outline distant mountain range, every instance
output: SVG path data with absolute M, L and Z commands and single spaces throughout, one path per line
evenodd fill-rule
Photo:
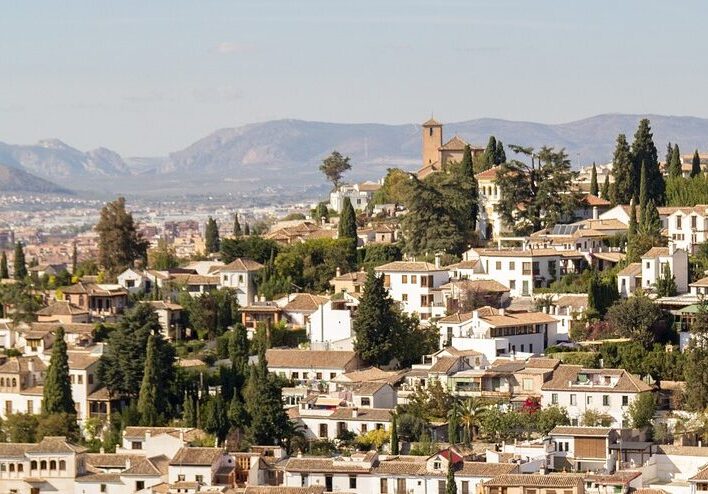
M 33 175 L 21 169 L 6 165 L 0 164 L 0 192 L 11 193 L 59 194 L 73 194 L 70 190 L 59 186 L 49 181 Z
M 286 120 L 277 120 L 218 130 L 187 147 L 163 157 L 125 158 L 104 147 L 83 153 L 56 139 L 45 140 L 33 145 L 13 145 L 0 143 L 0 163 L 30 173 L 68 188 L 95 192 L 176 193 L 208 193 L 259 190 L 267 186 L 307 187 L 320 185 L 324 182 L 318 168 L 322 159 L 335 149 L 352 158 L 352 171 L 345 177 L 349 180 L 375 179 L 385 174 L 387 167 L 398 167 L 411 170 L 419 168 L 421 147 L 419 125 L 348 124 Z M 667 141 L 677 142 L 685 155 L 696 149 L 708 150 L 708 119 L 678 116 L 606 114 L 563 124 L 546 124 L 485 118 L 444 125 L 444 140 L 456 134 L 474 144 L 485 145 L 490 134 L 506 143 L 537 147 L 544 145 L 564 147 L 576 167 L 593 162 L 604 163 L 611 160 L 617 133 L 625 133 L 630 141 L 640 118 L 650 118 L 659 155 L 663 157 Z

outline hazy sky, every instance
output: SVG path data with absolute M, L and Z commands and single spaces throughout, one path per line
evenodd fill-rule
M 294 118 L 342 122 L 421 123 L 433 112 L 442 122 L 488 117 L 547 122 L 564 122 L 606 112 L 656 113 L 708 117 L 708 65 L 706 56 L 708 5 L 707 1 L 593 0 L 390 1 L 386 0 L 264 0 L 248 1 L 112 0 L 4 1 L 0 23 L 0 142 L 31 143 L 46 137 L 57 137 L 82 150 L 104 145 L 126 155 L 154 156 L 180 149 L 218 128 L 278 118 Z

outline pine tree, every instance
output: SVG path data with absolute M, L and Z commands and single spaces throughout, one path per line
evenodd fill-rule
M 628 143 L 624 134 L 619 134 L 617 138 L 615 151 L 613 156 L 612 171 L 614 178 L 614 186 L 612 192 L 612 203 L 618 205 L 629 204 L 634 195 L 634 178 L 631 151 Z
M 390 441 L 390 451 L 392 455 L 399 455 L 399 442 L 398 435 L 397 418 L 397 414 L 393 413 L 392 416 L 391 430 Z
M 678 177 L 682 176 L 682 169 L 681 156 L 678 144 L 675 144 L 672 153 L 671 160 L 667 167 L 669 177 Z
M 489 137 L 488 143 L 483 155 L 481 171 L 486 170 L 494 166 L 495 162 L 495 157 L 497 153 L 497 144 L 496 139 L 493 135 Z
M 660 277 L 657 279 L 655 287 L 656 292 L 659 297 L 671 297 L 676 295 L 677 289 L 675 278 L 672 273 L 669 263 L 664 263 Z
M 600 195 L 599 194 L 599 188 L 597 176 L 597 171 L 595 162 L 593 162 L 591 175 L 590 194 L 596 196 Z
M 343 203 L 342 211 L 340 215 L 340 219 L 338 227 L 338 238 L 343 239 L 348 239 L 350 243 L 349 256 L 349 263 L 352 267 L 356 265 L 357 255 L 357 246 L 358 242 L 356 218 L 356 214 L 349 198 L 350 197 L 345 197 Z
M 122 196 L 115 201 L 111 202 L 102 208 L 100 218 L 94 230 L 98 233 L 99 255 L 99 265 L 113 275 L 117 274 L 137 260 L 146 261 L 148 242 L 137 232 L 137 226 L 131 213 L 126 211 L 126 201 Z
M 72 255 L 72 276 L 76 276 L 78 264 L 78 254 L 77 245 L 76 241 L 73 242 Z
M 452 450 L 448 449 L 448 466 L 446 482 L 446 494 L 457 494 L 457 488 L 455 478 L 455 472 L 454 470 L 455 466 L 452 460 L 453 456 L 451 451 Z
M 238 213 L 234 213 L 233 238 L 237 238 L 241 237 L 243 233 L 239 221 L 238 217 Z
M 659 166 L 657 155 L 657 150 L 654 144 L 649 119 L 642 119 L 635 134 L 631 152 L 634 183 L 637 184 L 637 180 L 641 173 L 641 167 L 646 166 L 648 189 L 648 197 L 653 201 L 655 205 L 662 205 L 665 200 L 665 182 Z M 638 196 L 639 192 L 635 185 L 634 196 Z
M 355 339 L 354 349 L 362 360 L 369 365 L 388 365 L 395 354 L 395 347 L 400 342 L 401 322 L 393 301 L 384 285 L 383 277 L 376 276 L 373 271 L 369 271 L 357 312 L 353 324 Z
M 645 212 L 649 199 L 647 167 L 645 163 L 642 163 L 640 174 L 639 201 L 640 212 L 642 219 Z M 643 224 L 643 218 L 641 221 Z
M 205 249 L 207 254 L 211 253 L 215 253 L 219 251 L 220 247 L 220 238 L 219 233 L 218 226 L 215 220 L 211 217 L 209 217 L 206 225 L 205 234 Z
M 144 426 L 155 426 L 160 425 L 161 419 L 158 406 L 166 401 L 159 396 L 165 391 L 158 389 L 159 381 L 157 373 L 158 360 L 155 337 L 154 335 L 149 335 L 147 342 L 147 351 L 145 361 L 144 371 L 137 405 L 140 416 L 140 423 Z
M 692 161 L 692 166 L 690 174 L 690 177 L 694 177 L 700 175 L 701 173 L 701 166 L 700 156 L 698 150 L 696 149 L 693 156 Z
M 0 256 L 0 280 L 9 278 L 9 273 L 7 257 L 5 252 L 4 250 Z
M 609 174 L 606 174 L 604 182 L 601 191 L 601 198 L 605 200 L 610 201 L 610 178 Z
M 495 165 L 499 165 L 506 162 L 506 156 L 504 148 L 502 141 L 498 140 L 496 146 L 495 158 L 494 161 Z
M 24 251 L 21 243 L 18 241 L 15 246 L 14 255 L 14 279 L 21 280 L 27 277 L 28 273 L 25 258 Z
M 63 413 L 75 415 L 76 411 L 74 402 L 72 397 L 71 386 L 69 378 L 69 369 L 67 347 L 64 337 L 65 336 L 64 329 L 60 327 L 56 333 L 49 365 L 44 382 L 42 408 L 42 412 L 48 414 L 56 414 Z

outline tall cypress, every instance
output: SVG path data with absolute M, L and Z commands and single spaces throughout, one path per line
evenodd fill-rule
M 618 205 L 629 204 L 634 195 L 634 177 L 632 169 L 632 161 L 631 150 L 624 134 L 619 134 L 617 138 L 615 151 L 613 156 L 612 171 L 614 178 L 614 186 L 612 192 L 612 203 Z
M 678 144 L 675 144 L 672 153 L 671 160 L 667 168 L 668 170 L 668 175 L 671 177 L 678 177 L 682 176 L 682 169 L 681 156 Z
M 636 245 L 638 230 L 638 225 L 636 207 L 635 202 L 632 202 L 630 212 L 627 240 L 626 257 L 627 264 L 639 261 L 639 257 L 640 253 L 637 252 Z
M 343 206 L 338 227 L 338 239 L 348 239 L 350 242 L 349 259 L 351 267 L 356 266 L 358 237 L 357 235 L 356 214 L 349 198 L 350 197 L 344 197 Z
M 657 207 L 652 199 L 650 199 L 646 207 L 642 212 L 640 223 L 640 229 L 641 233 L 647 235 L 655 237 L 659 237 L 661 233 L 661 222 Z
M 24 252 L 22 244 L 18 241 L 15 246 L 14 255 L 14 279 L 21 280 L 25 278 L 28 274 Z
M 609 174 L 606 174 L 604 182 L 601 191 L 601 198 L 606 200 L 609 201 L 610 199 L 610 185 Z
M 692 161 L 692 166 L 690 174 L 691 177 L 694 177 L 700 175 L 701 173 L 700 158 L 698 150 L 696 149 L 693 156 Z
M 665 163 L 665 167 L 667 172 L 669 171 L 671 162 L 672 162 L 673 156 L 673 146 L 671 142 L 668 142 L 666 150 Z
M 648 194 L 650 199 L 658 206 L 663 204 L 665 200 L 665 182 L 659 166 L 657 155 L 657 150 L 653 140 L 650 123 L 649 119 L 642 119 L 634 136 L 631 153 L 634 184 L 636 184 L 641 173 L 641 169 L 643 162 L 647 170 Z M 635 185 L 634 196 L 639 196 L 639 191 Z
M 495 162 L 495 157 L 497 153 L 497 144 L 496 139 L 493 135 L 489 137 L 488 143 L 485 149 L 483 156 L 482 170 L 488 169 L 494 166 Z
M 399 455 L 399 446 L 397 420 L 397 414 L 393 413 L 392 416 L 391 428 L 390 443 L 390 451 L 392 455 Z
M 218 226 L 215 220 L 211 217 L 209 217 L 206 225 L 205 234 L 205 248 L 207 254 L 212 253 L 218 252 L 220 248 L 220 242 Z
M 462 176 L 470 181 L 469 213 L 471 220 L 471 229 L 475 231 L 479 212 L 479 203 L 478 182 L 474 175 L 474 170 L 472 154 L 470 145 L 466 145 L 464 149 L 462 161 L 461 160 L 460 172 Z
M 158 389 L 159 385 L 168 383 L 159 383 L 159 377 L 157 373 L 157 366 L 159 365 L 156 347 L 155 335 L 151 334 L 148 338 L 147 343 L 147 349 L 143 377 L 138 400 L 138 412 L 140 415 L 140 423 L 144 426 L 156 426 L 160 424 L 161 416 L 157 406 L 164 400 L 160 400 L 159 394 L 165 391 Z
M 9 278 L 9 272 L 7 258 L 5 251 L 4 250 L 0 256 L 0 279 L 5 279 Z
M 229 338 L 228 347 L 228 351 L 232 366 L 232 370 L 242 375 L 247 371 L 249 355 L 249 344 L 246 327 L 241 323 L 236 324 Z
M 495 159 L 494 161 L 495 165 L 499 165 L 505 163 L 506 161 L 506 156 L 503 143 L 499 140 L 497 140 L 496 146 Z
M 448 466 L 446 482 L 446 487 L 445 494 L 457 494 L 457 488 L 455 478 L 455 472 L 454 470 L 455 466 L 452 460 L 453 457 L 450 449 L 448 449 Z
M 639 199 L 640 214 L 642 219 L 649 200 L 649 194 L 648 183 L 647 168 L 646 163 L 642 163 L 640 174 Z M 643 223 L 643 219 L 639 221 Z
M 233 236 L 235 238 L 242 236 L 242 231 L 241 226 L 239 222 L 238 216 L 238 212 L 234 214 Z
M 250 225 L 247 223 L 245 223 L 244 228 L 244 235 L 246 236 L 250 236 Z
M 44 382 L 42 408 L 42 412 L 48 414 L 65 413 L 73 415 L 76 413 L 75 406 L 72 396 L 71 386 L 69 378 L 69 367 L 67 349 L 67 345 L 64 339 L 65 334 L 64 330 L 61 326 L 56 333 L 49 365 Z
M 354 350 L 364 362 L 370 365 L 388 365 L 395 354 L 396 345 L 400 344 L 401 323 L 395 306 L 385 286 L 383 277 L 376 276 L 373 271 L 369 271 L 357 312 L 353 322 L 353 330 L 355 337 Z
M 599 188 L 597 176 L 597 170 L 595 162 L 593 162 L 591 174 L 590 195 L 599 196 Z
M 73 242 L 72 255 L 72 275 L 76 276 L 78 263 L 78 254 L 77 245 L 76 241 Z

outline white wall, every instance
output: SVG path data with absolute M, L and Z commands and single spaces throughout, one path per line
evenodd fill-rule
M 309 335 L 311 344 L 318 342 L 332 342 L 347 339 L 352 336 L 352 322 L 351 313 L 348 309 L 338 310 L 332 309 L 332 302 L 328 301 L 326 304 L 320 305 L 316 311 L 310 317 L 310 324 Z

